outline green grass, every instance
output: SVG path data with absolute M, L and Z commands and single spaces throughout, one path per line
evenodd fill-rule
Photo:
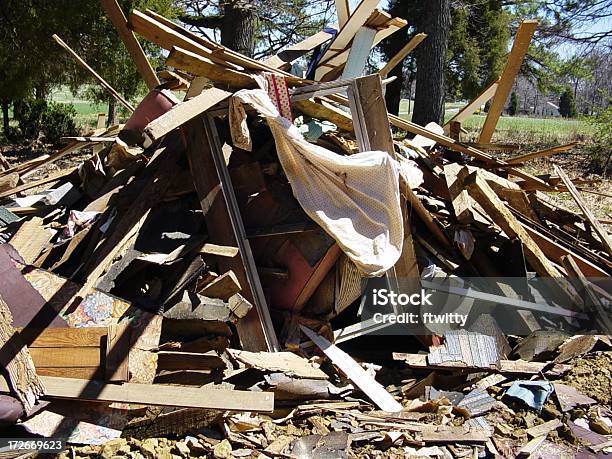
M 533 143 L 542 144 L 558 144 L 586 140 L 593 135 L 592 127 L 586 122 L 582 120 L 557 118 L 535 118 L 524 116 L 511 117 L 503 115 L 499 120 L 492 142 L 527 144 Z M 466 140 L 475 141 L 487 115 L 479 114 L 471 116 L 462 123 L 462 127 L 467 131 Z M 462 103 L 447 103 L 445 106 L 446 110 L 445 119 L 449 119 L 457 113 L 457 109 L 463 107 Z M 407 112 L 408 101 L 404 99 L 400 103 L 400 118 L 410 119 L 411 114 Z

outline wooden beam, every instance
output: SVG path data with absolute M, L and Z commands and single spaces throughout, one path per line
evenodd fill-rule
M 489 143 L 505 105 L 517 75 L 519 71 L 530 44 L 534 32 L 538 24 L 537 20 L 526 20 L 520 23 L 508 60 L 500 78 L 498 87 L 489 109 L 488 113 L 479 138 L 479 143 Z
M 489 100 L 493 97 L 497 90 L 499 84 L 499 80 L 495 80 L 490 84 L 475 98 L 460 110 L 450 119 L 444 124 L 445 129 L 453 122 L 459 122 L 461 123 L 471 116 L 473 113 Z
M 574 200 L 593 229 L 598 235 L 608 255 L 612 256 L 612 241 L 606 230 L 597 219 L 583 200 L 578 191 L 570 179 L 559 166 L 555 165 L 554 168 L 557 173 L 567 188 L 568 191 Z
M 256 80 L 250 75 L 221 66 L 197 54 L 178 47 L 173 47 L 166 61 L 166 65 L 185 71 L 197 76 L 202 76 L 214 82 L 218 85 L 222 85 L 225 89 L 234 88 L 240 89 L 257 87 Z
M 378 72 L 383 79 L 409 54 L 428 36 L 424 33 L 418 33 L 399 51 L 392 57 L 382 69 Z
M 337 15 L 338 23 L 340 27 L 344 27 L 348 20 L 351 15 L 350 10 L 349 4 L 348 0 L 335 0 L 336 11 Z
M 522 241 L 526 258 L 537 273 L 542 276 L 556 278 L 562 276 L 559 272 L 546 257 L 539 247 L 537 243 L 533 240 L 507 208 L 479 172 L 474 172 L 467 177 L 464 183 L 467 188 L 469 193 L 483 208 L 494 221 L 506 234 L 509 238 L 518 238 Z
M 63 48 L 84 68 L 105 88 L 108 93 L 112 96 L 131 112 L 134 112 L 134 107 L 126 100 L 92 68 L 71 48 L 57 35 L 55 34 L 51 37 Z
M 372 377 L 351 357 L 339 348 L 311 330 L 301 325 L 299 326 L 303 333 L 319 347 L 338 368 L 345 374 L 382 410 L 388 412 L 398 412 L 402 410 L 402 405 L 397 402 L 385 389 L 385 388 Z
M 101 0 L 102 5 L 114 26 L 132 58 L 141 76 L 150 90 L 161 84 L 156 74 L 146 56 L 140 44 L 133 33 L 128 26 L 127 19 L 116 0 Z
M 380 0 L 362 0 L 345 25 L 342 27 L 337 35 L 321 58 L 319 63 L 323 64 L 330 60 L 331 58 L 347 49 L 349 45 L 358 31 L 366 22 L 369 18 L 371 13 L 375 10 Z M 315 79 L 320 79 L 326 72 L 323 68 L 318 68 L 315 73 Z
M 567 144 L 558 146 L 534 152 L 532 152 L 519 156 L 506 160 L 507 164 L 520 164 L 525 162 L 536 158 L 550 156 L 554 154 L 564 152 L 569 150 L 575 147 L 579 143 L 575 142 L 572 142 Z
M 241 391 L 207 387 L 197 388 L 183 386 L 179 387 L 157 384 L 146 384 L 126 383 L 118 385 L 106 383 L 102 381 L 44 376 L 40 378 L 46 389 L 45 398 L 84 400 L 99 402 L 114 402 L 144 405 L 186 407 L 238 411 L 272 412 L 274 408 L 274 394 L 270 392 Z M 6 381 L 2 378 L 0 382 L 0 392 L 8 392 Z
M 26 190 L 45 184 L 57 181 L 73 173 L 77 168 L 70 168 L 55 173 L 49 174 L 47 177 L 34 181 L 21 185 L 4 192 L 0 193 L 0 199 L 5 198 Z
M 176 106 L 172 109 L 148 124 L 144 130 L 145 136 L 152 142 L 156 141 L 173 130 L 181 126 L 200 115 L 220 102 L 229 98 L 231 93 L 214 87 L 205 90 L 199 95 L 191 99 Z

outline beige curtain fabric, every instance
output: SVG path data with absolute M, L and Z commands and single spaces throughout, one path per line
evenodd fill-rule
M 388 153 L 380 151 L 363 152 L 350 156 L 342 156 L 306 141 L 296 127 L 288 120 L 280 116 L 265 90 L 240 90 L 230 100 L 229 116 L 232 138 L 236 146 L 249 150 L 250 138 L 245 121 L 246 115 L 242 104 L 248 104 L 266 118 L 275 140 L 278 156 L 296 198 L 307 214 L 335 239 L 344 252 L 363 274 L 368 277 L 381 276 L 396 263 L 402 251 L 403 229 L 399 189 L 399 165 Z

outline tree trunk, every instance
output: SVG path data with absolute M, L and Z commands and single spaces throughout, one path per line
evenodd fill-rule
M 3 130 L 5 135 L 8 135 L 9 127 L 9 108 L 10 102 L 8 99 L 4 99 L 3 101 L 2 99 L 2 106 L 3 126 Z
M 233 50 L 241 53 L 252 58 L 254 51 L 255 15 L 252 7 L 249 3 L 242 0 L 231 0 L 226 3 L 224 7 L 224 13 L 221 30 L 221 44 Z
M 404 85 L 405 76 L 403 72 L 404 59 L 390 72 L 388 77 L 398 77 L 386 86 L 385 93 L 385 98 L 387 109 L 392 114 L 398 115 L 402 89 Z M 381 44 L 381 48 L 388 62 L 408 41 L 407 27 L 387 37 Z M 407 20 L 411 15 L 408 14 L 409 6 L 407 1 L 403 0 L 389 0 L 387 12 L 394 17 L 399 17 Z
M 417 69 L 415 99 L 412 121 L 423 126 L 430 122 L 442 123 L 444 113 L 444 105 L 445 93 L 444 74 L 450 26 L 450 0 L 432 0 L 425 2 L 421 2 L 417 22 L 417 32 L 423 32 L 427 34 L 427 38 L 415 50 Z
M 107 126 L 111 126 L 115 124 L 116 112 L 116 101 L 112 96 L 109 100 L 108 107 L 108 114 L 107 119 L 108 117 Z

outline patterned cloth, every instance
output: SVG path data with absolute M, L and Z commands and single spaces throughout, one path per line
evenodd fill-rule
M 281 116 L 293 122 L 291 103 L 287 85 L 284 76 L 269 72 L 265 72 L 264 76 L 267 83 L 267 92 L 275 105 Z

